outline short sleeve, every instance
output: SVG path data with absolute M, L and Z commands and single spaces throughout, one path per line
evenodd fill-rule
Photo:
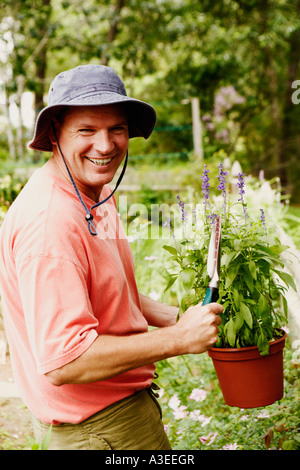
M 92 307 L 89 299 L 87 279 L 81 268 L 69 260 L 59 257 L 40 255 L 27 259 L 19 260 L 16 267 L 20 293 L 28 337 L 39 374 L 44 374 L 63 366 L 77 358 L 91 345 L 98 335 L 97 331 L 98 321 L 93 314 Z

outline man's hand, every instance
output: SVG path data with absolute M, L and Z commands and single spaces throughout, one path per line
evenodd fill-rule
M 218 338 L 218 327 L 221 323 L 221 319 L 219 315 L 223 310 L 223 306 L 216 303 L 212 303 L 204 306 L 200 305 L 192 306 L 182 315 L 180 317 L 176 325 L 179 334 L 181 338 L 180 343 L 185 351 L 181 354 L 203 353 L 215 344 Z

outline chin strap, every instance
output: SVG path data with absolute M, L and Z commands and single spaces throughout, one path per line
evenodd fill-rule
M 121 182 L 125 173 L 128 160 L 128 151 L 127 151 L 124 162 L 122 171 L 118 179 L 115 187 L 111 194 L 103 200 L 95 204 L 89 209 L 88 208 L 83 200 L 69 169 L 66 162 L 60 147 L 57 137 L 55 129 L 54 123 L 52 123 L 52 128 L 55 140 L 60 154 L 64 163 L 69 176 L 71 182 L 78 198 L 85 210 L 86 214 L 85 218 L 88 224 L 88 228 L 91 235 L 97 235 L 97 230 L 93 221 L 93 216 L 91 213 L 92 210 L 99 206 L 103 204 L 109 199 L 111 198 L 117 189 Z

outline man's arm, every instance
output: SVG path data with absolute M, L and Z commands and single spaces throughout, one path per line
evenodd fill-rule
M 176 324 L 144 333 L 127 336 L 120 336 L 100 335 L 82 355 L 68 364 L 45 375 L 53 385 L 58 385 L 80 383 L 88 383 L 108 379 L 127 371 L 171 357 L 186 354 L 198 354 L 204 352 L 217 342 L 218 327 L 221 322 L 219 315 L 223 310 L 223 306 L 214 303 L 204 306 L 192 306 L 181 316 Z
M 166 304 L 155 301 L 150 298 L 140 294 L 140 301 L 143 315 L 147 321 L 150 326 L 158 327 L 162 327 L 171 326 L 175 324 L 177 319 L 178 311 L 178 307 L 170 306 Z

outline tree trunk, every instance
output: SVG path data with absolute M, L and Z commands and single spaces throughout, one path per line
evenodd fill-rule
M 17 152 L 19 160 L 24 158 L 23 137 L 23 126 L 22 105 L 22 98 L 24 87 L 25 78 L 24 75 L 19 75 L 16 79 L 17 84 L 16 103 L 18 110 L 18 115 L 19 121 L 17 127 Z
M 40 42 L 35 52 L 33 53 L 36 71 L 37 85 L 35 92 L 34 103 L 35 109 L 35 113 L 36 117 L 44 106 L 45 85 L 45 81 L 47 65 L 47 50 L 49 34 L 49 26 L 51 10 L 51 0 L 42 0 L 44 13 L 42 25 L 40 22 Z
M 108 33 L 106 39 L 106 44 L 111 44 L 117 36 L 118 28 L 120 20 L 120 14 L 122 9 L 125 5 L 125 0 L 116 0 L 116 4 L 115 5 L 112 19 Z M 102 66 L 103 65 L 108 65 L 108 56 L 106 53 L 106 46 L 102 52 L 101 61 Z
M 6 118 L 7 126 L 7 138 L 9 149 L 9 153 L 11 158 L 14 160 L 16 159 L 16 154 L 14 140 L 12 125 L 11 123 L 9 111 L 9 99 L 6 87 L 4 82 L 4 100 L 5 98 L 4 106 L 4 110 Z

